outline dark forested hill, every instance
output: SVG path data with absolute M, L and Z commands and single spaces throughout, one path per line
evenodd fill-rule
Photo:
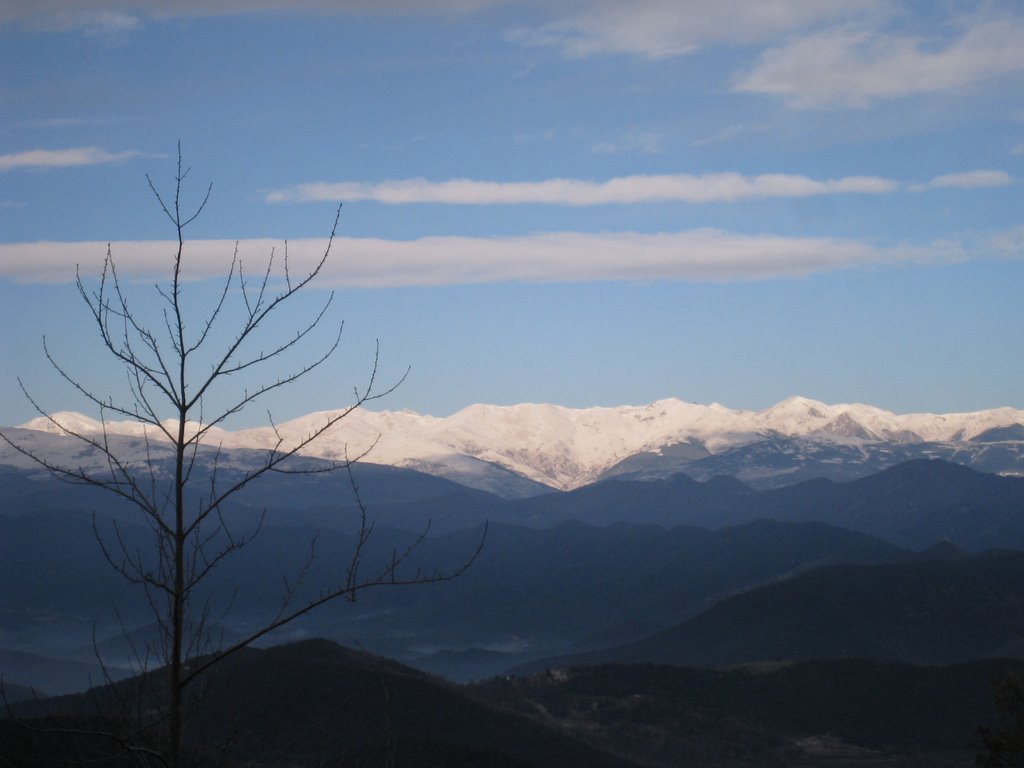
M 820 568 L 725 600 L 695 618 L 635 643 L 573 657 L 543 660 L 530 665 L 530 669 L 600 663 L 665 663 L 683 666 L 714 666 L 770 660 L 825 658 L 867 658 L 937 664 L 1000 656 L 1024 657 L 1024 551 L 995 551 L 971 556 L 940 558 L 929 557 L 910 562 L 874 565 L 849 565 Z
M 462 688 L 389 661 L 322 641 L 307 641 L 271 649 L 245 651 L 207 676 L 190 718 L 187 738 L 197 765 L 237 768 L 259 764 L 265 768 L 349 768 L 388 765 L 398 768 L 624 768 L 642 765 L 648 768 L 750 768 L 766 766 L 801 768 L 965 768 L 971 764 L 975 729 L 995 721 L 992 683 L 1009 673 L 1024 674 L 1024 661 L 991 660 L 935 668 L 860 660 L 822 660 L 716 669 L 615 665 L 567 670 L 524 678 L 501 678 Z M 93 759 L 110 753 L 111 740 L 60 732 L 62 726 L 98 731 L 113 727 L 100 713 L 115 699 L 110 689 L 97 689 L 89 694 L 12 704 L 13 719 L 0 719 L 0 757 L 21 768 L 41 768 L 71 754 Z M 137 681 L 124 681 L 119 691 L 123 697 Z M 159 690 L 159 676 L 145 690 Z M 45 711 L 51 720 L 34 720 Z
M 500 678 L 475 686 L 479 696 L 523 711 L 539 713 L 599 746 L 616 748 L 651 766 L 852 766 L 935 768 L 942 766 L 972 766 L 977 727 L 995 720 L 992 683 L 1008 673 L 1024 673 L 1024 661 L 990 660 L 938 667 L 859 660 L 816 660 L 719 669 L 696 669 L 648 665 L 613 665 L 577 668 L 523 678 Z
M 500 710 L 439 679 L 390 661 L 323 641 L 308 641 L 264 650 L 247 650 L 224 662 L 202 678 L 201 693 L 191 702 L 187 738 L 196 754 L 216 754 L 231 765 L 291 766 L 358 765 L 360 756 L 404 754 L 406 766 L 416 764 L 410 758 L 421 752 L 446 757 L 443 765 L 554 768 L 589 766 L 596 768 L 626 768 L 630 762 L 599 751 L 536 719 Z M 116 710 L 115 702 L 129 699 L 138 688 L 139 678 L 120 682 L 117 695 L 109 686 L 81 695 L 14 704 L 12 712 L 18 722 L 36 716 L 91 718 Z M 21 731 L 15 721 L 0 722 L 0 742 L 13 764 L 29 768 L 50 764 L 33 760 L 32 751 L 45 752 L 38 744 L 39 733 Z M 90 756 L 101 756 L 111 740 L 100 738 L 88 746 Z M 160 688 L 158 672 L 144 688 L 146 697 Z M 50 741 L 58 743 L 67 736 L 57 731 Z

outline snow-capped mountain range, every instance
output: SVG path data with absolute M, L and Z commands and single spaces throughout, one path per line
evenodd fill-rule
M 312 446 L 305 455 L 334 459 L 358 455 L 372 447 L 366 461 L 418 470 L 510 496 L 529 495 L 545 488 L 572 489 L 612 475 L 663 476 L 682 469 L 700 478 L 729 473 L 759 485 L 776 485 L 818 474 L 840 478 L 867 473 L 908 458 L 946 458 L 990 471 L 1024 474 L 1024 411 L 1008 407 L 960 414 L 897 414 L 865 404 L 829 404 L 794 396 L 762 411 L 734 410 L 716 403 L 708 405 L 667 398 L 648 405 L 575 409 L 555 405 L 527 404 L 508 406 L 472 405 L 444 419 L 407 411 L 379 412 L 356 409 Z M 126 451 L 130 460 L 145 461 L 146 441 L 139 439 L 155 430 L 131 421 L 98 421 L 74 412 L 61 412 L 20 425 L 20 436 L 47 451 L 58 450 L 55 441 L 37 433 L 61 434 L 58 424 L 77 434 L 120 436 L 118 451 Z M 271 427 L 232 431 L 212 429 L 204 444 L 229 449 L 268 449 L 282 436 L 286 443 L 300 439 L 336 412 L 318 412 Z M 0 463 L 24 465 L 25 457 L 0 444 Z M 78 441 L 76 462 L 89 463 Z M 863 463 L 863 472 L 850 468 Z

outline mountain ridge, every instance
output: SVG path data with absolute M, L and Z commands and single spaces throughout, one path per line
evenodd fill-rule
M 856 452 L 882 454 L 891 447 L 904 458 L 931 452 L 946 458 L 960 453 L 969 466 L 975 457 L 990 454 L 993 443 L 1013 447 L 1000 465 L 1024 475 L 1024 410 L 1005 407 L 962 413 L 940 414 L 921 413 L 899 414 L 866 404 L 829 404 L 803 397 L 791 397 L 761 411 L 731 409 L 717 403 L 705 405 L 669 398 L 640 406 L 573 408 L 549 404 L 471 405 L 447 417 L 424 416 L 410 411 L 369 411 L 355 408 L 337 427 L 304 451 L 304 455 L 332 460 L 361 455 L 372 447 L 369 460 L 386 465 L 413 468 L 486 490 L 513 487 L 510 472 L 534 484 L 565 491 L 599 480 L 642 456 L 641 465 L 657 476 L 702 459 L 706 461 L 744 448 L 780 438 L 819 450 L 823 447 L 846 451 L 845 463 L 856 459 Z M 281 435 L 288 442 L 298 441 L 339 411 L 310 413 L 277 425 L 232 431 L 212 428 L 204 444 L 229 449 L 271 449 Z M 67 410 L 31 420 L 18 428 L 57 435 L 65 431 L 86 435 L 109 434 L 157 444 L 163 439 L 156 428 L 129 421 L 99 421 Z M 512 495 L 524 495 L 544 489 L 524 486 L 507 491 Z M 11 463 L 9 449 L 0 452 L 1 463 Z

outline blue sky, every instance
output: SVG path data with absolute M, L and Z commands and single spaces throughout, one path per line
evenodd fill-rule
M 1016 2 L 877 2 L 873 0 L 643 1 L 387 0 L 184 0 L 0 1 L 0 424 L 18 424 L 35 415 L 17 386 L 19 376 L 44 408 L 89 410 L 47 365 L 40 341 L 96 392 L 118 392 L 124 375 L 104 358 L 73 283 L 75 267 L 96 275 L 109 241 L 120 273 L 143 306 L 167 268 L 171 230 L 145 182 L 148 173 L 162 191 L 172 185 L 179 140 L 191 172 L 183 192 L 196 203 L 212 181 L 209 206 L 187 232 L 186 269 L 198 305 L 211 295 L 237 239 L 244 263 L 253 266 L 288 239 L 291 260 L 300 267 L 320 251 L 339 202 L 344 203 L 338 239 L 319 290 L 281 316 L 281 328 L 299 325 L 329 288 L 337 292 L 331 318 L 346 321 L 343 348 L 321 373 L 235 422 L 238 426 L 346 405 L 367 371 L 379 337 L 385 381 L 412 370 L 400 389 L 375 406 L 445 415 L 471 403 L 554 402 L 571 406 L 638 404 L 666 397 L 760 409 L 795 393 L 830 402 L 866 402 L 897 411 L 963 411 L 1024 403 L 1024 193 L 1024 9 Z

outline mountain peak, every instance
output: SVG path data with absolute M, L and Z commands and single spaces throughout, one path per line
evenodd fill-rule
M 864 440 L 878 440 L 877 436 L 852 417 L 849 411 L 844 411 L 824 425 L 815 430 L 811 434 L 826 436 L 852 438 Z
M 80 413 L 69 411 L 60 411 L 52 414 L 48 417 L 39 416 L 19 426 L 20 428 L 61 435 L 73 432 L 80 434 L 92 434 L 101 430 L 101 423 Z
M 802 396 L 791 396 L 765 410 L 796 410 L 800 409 L 810 411 L 825 412 L 829 410 L 829 406 L 822 402 Z

